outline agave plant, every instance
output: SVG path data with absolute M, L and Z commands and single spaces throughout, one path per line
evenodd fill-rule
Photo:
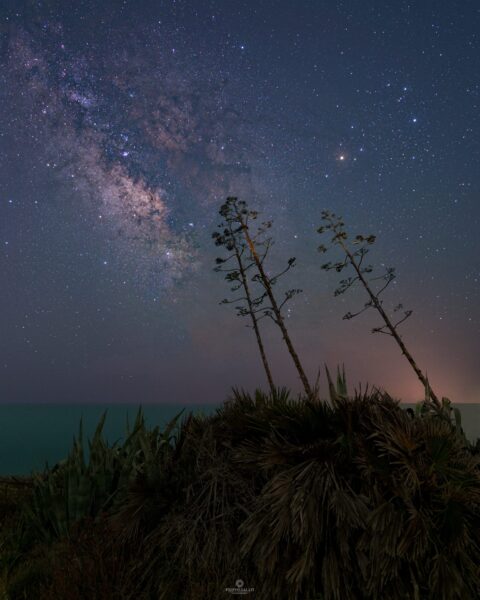
M 98 515 L 111 510 L 116 505 L 121 503 L 131 484 L 140 472 L 148 466 L 150 457 L 153 451 L 166 445 L 182 411 L 168 424 L 163 433 L 157 427 L 152 430 L 146 428 L 142 410 L 139 408 L 133 431 L 127 431 L 127 437 L 122 446 L 117 443 L 109 446 L 103 437 L 103 429 L 107 413 L 102 415 L 89 446 L 89 461 L 85 459 L 83 440 L 83 427 L 81 421 L 78 438 L 74 438 L 73 447 L 67 458 L 52 469 L 47 469 L 42 473 L 34 474 L 34 482 L 31 497 L 25 505 L 24 513 L 27 526 L 35 530 L 37 537 L 46 542 L 62 537 L 68 536 L 72 525 L 85 517 L 94 518 Z
M 183 411 L 174 417 L 162 432 L 158 426 L 151 430 L 146 427 L 143 412 L 139 409 L 132 431 L 127 425 L 127 435 L 123 444 L 108 445 L 103 436 L 103 430 L 106 414 L 102 415 L 89 446 L 89 458 L 85 458 L 83 439 L 83 426 L 80 422 L 79 433 L 67 458 L 52 468 L 33 475 L 32 488 L 23 505 L 21 521 L 15 532 L 16 542 L 9 541 L 9 549 L 13 558 L 7 566 L 8 596 L 11 600 L 30 597 L 35 589 L 35 597 L 40 597 L 40 588 L 45 589 L 48 597 L 50 583 L 58 588 L 62 581 L 61 572 L 68 568 L 59 557 L 66 554 L 61 550 L 62 544 L 70 544 L 70 553 L 77 552 L 77 541 L 85 523 L 99 524 L 99 533 L 104 531 L 102 524 L 107 514 L 113 543 L 116 531 L 109 515 L 116 514 L 137 478 L 146 475 L 154 461 L 162 454 L 168 454 L 172 447 L 173 432 Z M 122 541 L 119 537 L 116 550 L 105 548 L 105 558 L 110 564 L 113 556 L 122 557 Z M 86 554 L 78 554 L 74 560 L 80 564 L 85 563 L 91 570 L 94 566 Z M 76 593 L 72 579 L 68 598 L 84 597 L 81 585 Z M 131 597 L 141 598 L 135 584 L 135 595 Z M 95 535 L 88 537 L 90 546 Z M 91 552 L 100 550 L 91 546 Z M 106 578 L 99 572 L 100 580 Z M 87 585 L 93 585 L 93 579 Z

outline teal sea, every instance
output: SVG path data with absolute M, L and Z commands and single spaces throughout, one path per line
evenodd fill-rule
M 82 419 L 84 448 L 88 447 L 86 440 L 92 437 L 103 412 L 108 411 L 103 430 L 106 438 L 110 444 L 125 438 L 128 423 L 132 428 L 140 405 L 112 404 L 86 404 L 78 405 L 56 404 L 0 404 L 0 475 L 26 475 L 35 470 L 42 470 L 48 462 L 49 467 L 66 457 L 71 448 L 74 436 L 78 437 L 80 423 Z M 183 415 L 189 412 L 209 414 L 215 411 L 216 405 L 198 405 L 184 407 L 170 404 L 142 405 L 146 423 L 150 428 L 160 424 L 161 428 L 185 408 Z
M 42 405 L 24 404 L 18 405 L 0 404 L 0 475 L 24 475 L 44 468 L 46 462 L 51 466 L 66 456 L 72 445 L 73 437 L 78 435 L 80 418 L 83 422 L 84 440 L 92 436 L 96 426 L 103 412 L 108 410 L 104 430 L 107 440 L 112 443 L 125 437 L 127 421 L 132 425 L 138 410 L 138 405 Z M 144 405 L 143 409 L 147 424 L 152 427 L 156 425 L 163 426 L 184 408 L 174 404 Z M 462 415 L 462 425 L 469 440 L 476 440 L 480 435 L 480 404 L 458 404 Z M 218 405 L 193 405 L 185 407 L 185 412 L 212 414 Z M 404 407 L 412 406 L 404 403 Z

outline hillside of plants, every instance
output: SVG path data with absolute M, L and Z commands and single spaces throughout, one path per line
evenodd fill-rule
M 131 432 L 121 444 L 107 445 L 102 432 L 103 418 L 89 444 L 89 456 L 86 460 L 81 430 L 66 460 L 28 479 L 11 478 L 2 482 L 1 515 L 1 598 L 50 600 L 121 599 L 224 599 L 240 578 L 252 590 L 250 597 L 284 599 L 472 599 L 480 597 L 480 447 L 467 442 L 448 402 L 438 412 L 421 402 L 416 411 L 405 410 L 385 393 L 367 391 L 348 397 L 344 378 L 340 373 L 327 401 L 289 397 L 287 390 L 277 390 L 275 397 L 257 391 L 254 396 L 238 391 L 211 416 L 180 414 L 162 430 L 146 426 L 141 410 Z

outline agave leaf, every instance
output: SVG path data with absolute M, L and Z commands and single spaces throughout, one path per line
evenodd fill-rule
M 336 391 L 338 395 L 345 398 L 348 396 L 348 392 L 344 365 L 342 365 L 342 369 L 341 373 L 338 365 L 337 367 L 337 374 Z
M 177 425 L 177 423 L 181 416 L 185 411 L 185 407 L 175 416 L 169 421 L 165 428 L 163 433 L 162 434 L 162 440 L 165 440 L 168 444 L 170 441 L 171 437 L 170 435 Z
M 328 385 L 329 390 L 330 400 L 333 405 L 338 399 L 338 397 L 337 392 L 334 385 L 328 368 L 326 364 L 325 363 L 325 367 Z
M 103 429 L 108 411 L 106 409 L 102 414 L 98 424 L 97 424 L 92 441 L 93 444 L 101 444 L 103 441 L 102 433 L 103 435 Z
M 461 414 L 460 410 L 456 407 L 454 407 L 453 410 L 454 414 L 455 422 L 457 429 L 461 430 L 462 428 L 462 421 Z

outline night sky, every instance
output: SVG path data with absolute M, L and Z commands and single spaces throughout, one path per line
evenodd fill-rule
M 219 304 L 229 287 L 212 267 L 219 253 L 210 236 L 219 222 L 218 207 L 227 195 L 236 195 L 274 221 L 271 268 L 296 255 L 297 265 L 278 286 L 303 288 L 286 313 L 290 334 L 312 381 L 319 366 L 345 363 L 349 384 L 374 383 L 407 402 L 422 397 L 422 388 L 392 339 L 369 331 L 380 322 L 373 312 L 345 322 L 341 316 L 366 301 L 362 289 L 334 299 L 338 273 L 321 271 L 317 229 L 323 208 L 342 214 L 350 232 L 378 235 L 369 260 L 379 268 L 395 265 L 398 279 L 385 296 L 385 307 L 402 303 L 414 312 L 400 332 L 437 393 L 458 402 L 480 402 L 480 200 L 479 193 L 480 11 L 478 1 L 322 1 L 260 0 L 176 1 L 119 0 L 30 2 L 2 0 L 0 16 L 0 402 L 174 402 L 179 404 L 221 402 L 233 387 L 267 387 L 254 337 L 231 307 Z M 261 321 L 276 383 L 300 390 L 296 372 L 273 324 Z

